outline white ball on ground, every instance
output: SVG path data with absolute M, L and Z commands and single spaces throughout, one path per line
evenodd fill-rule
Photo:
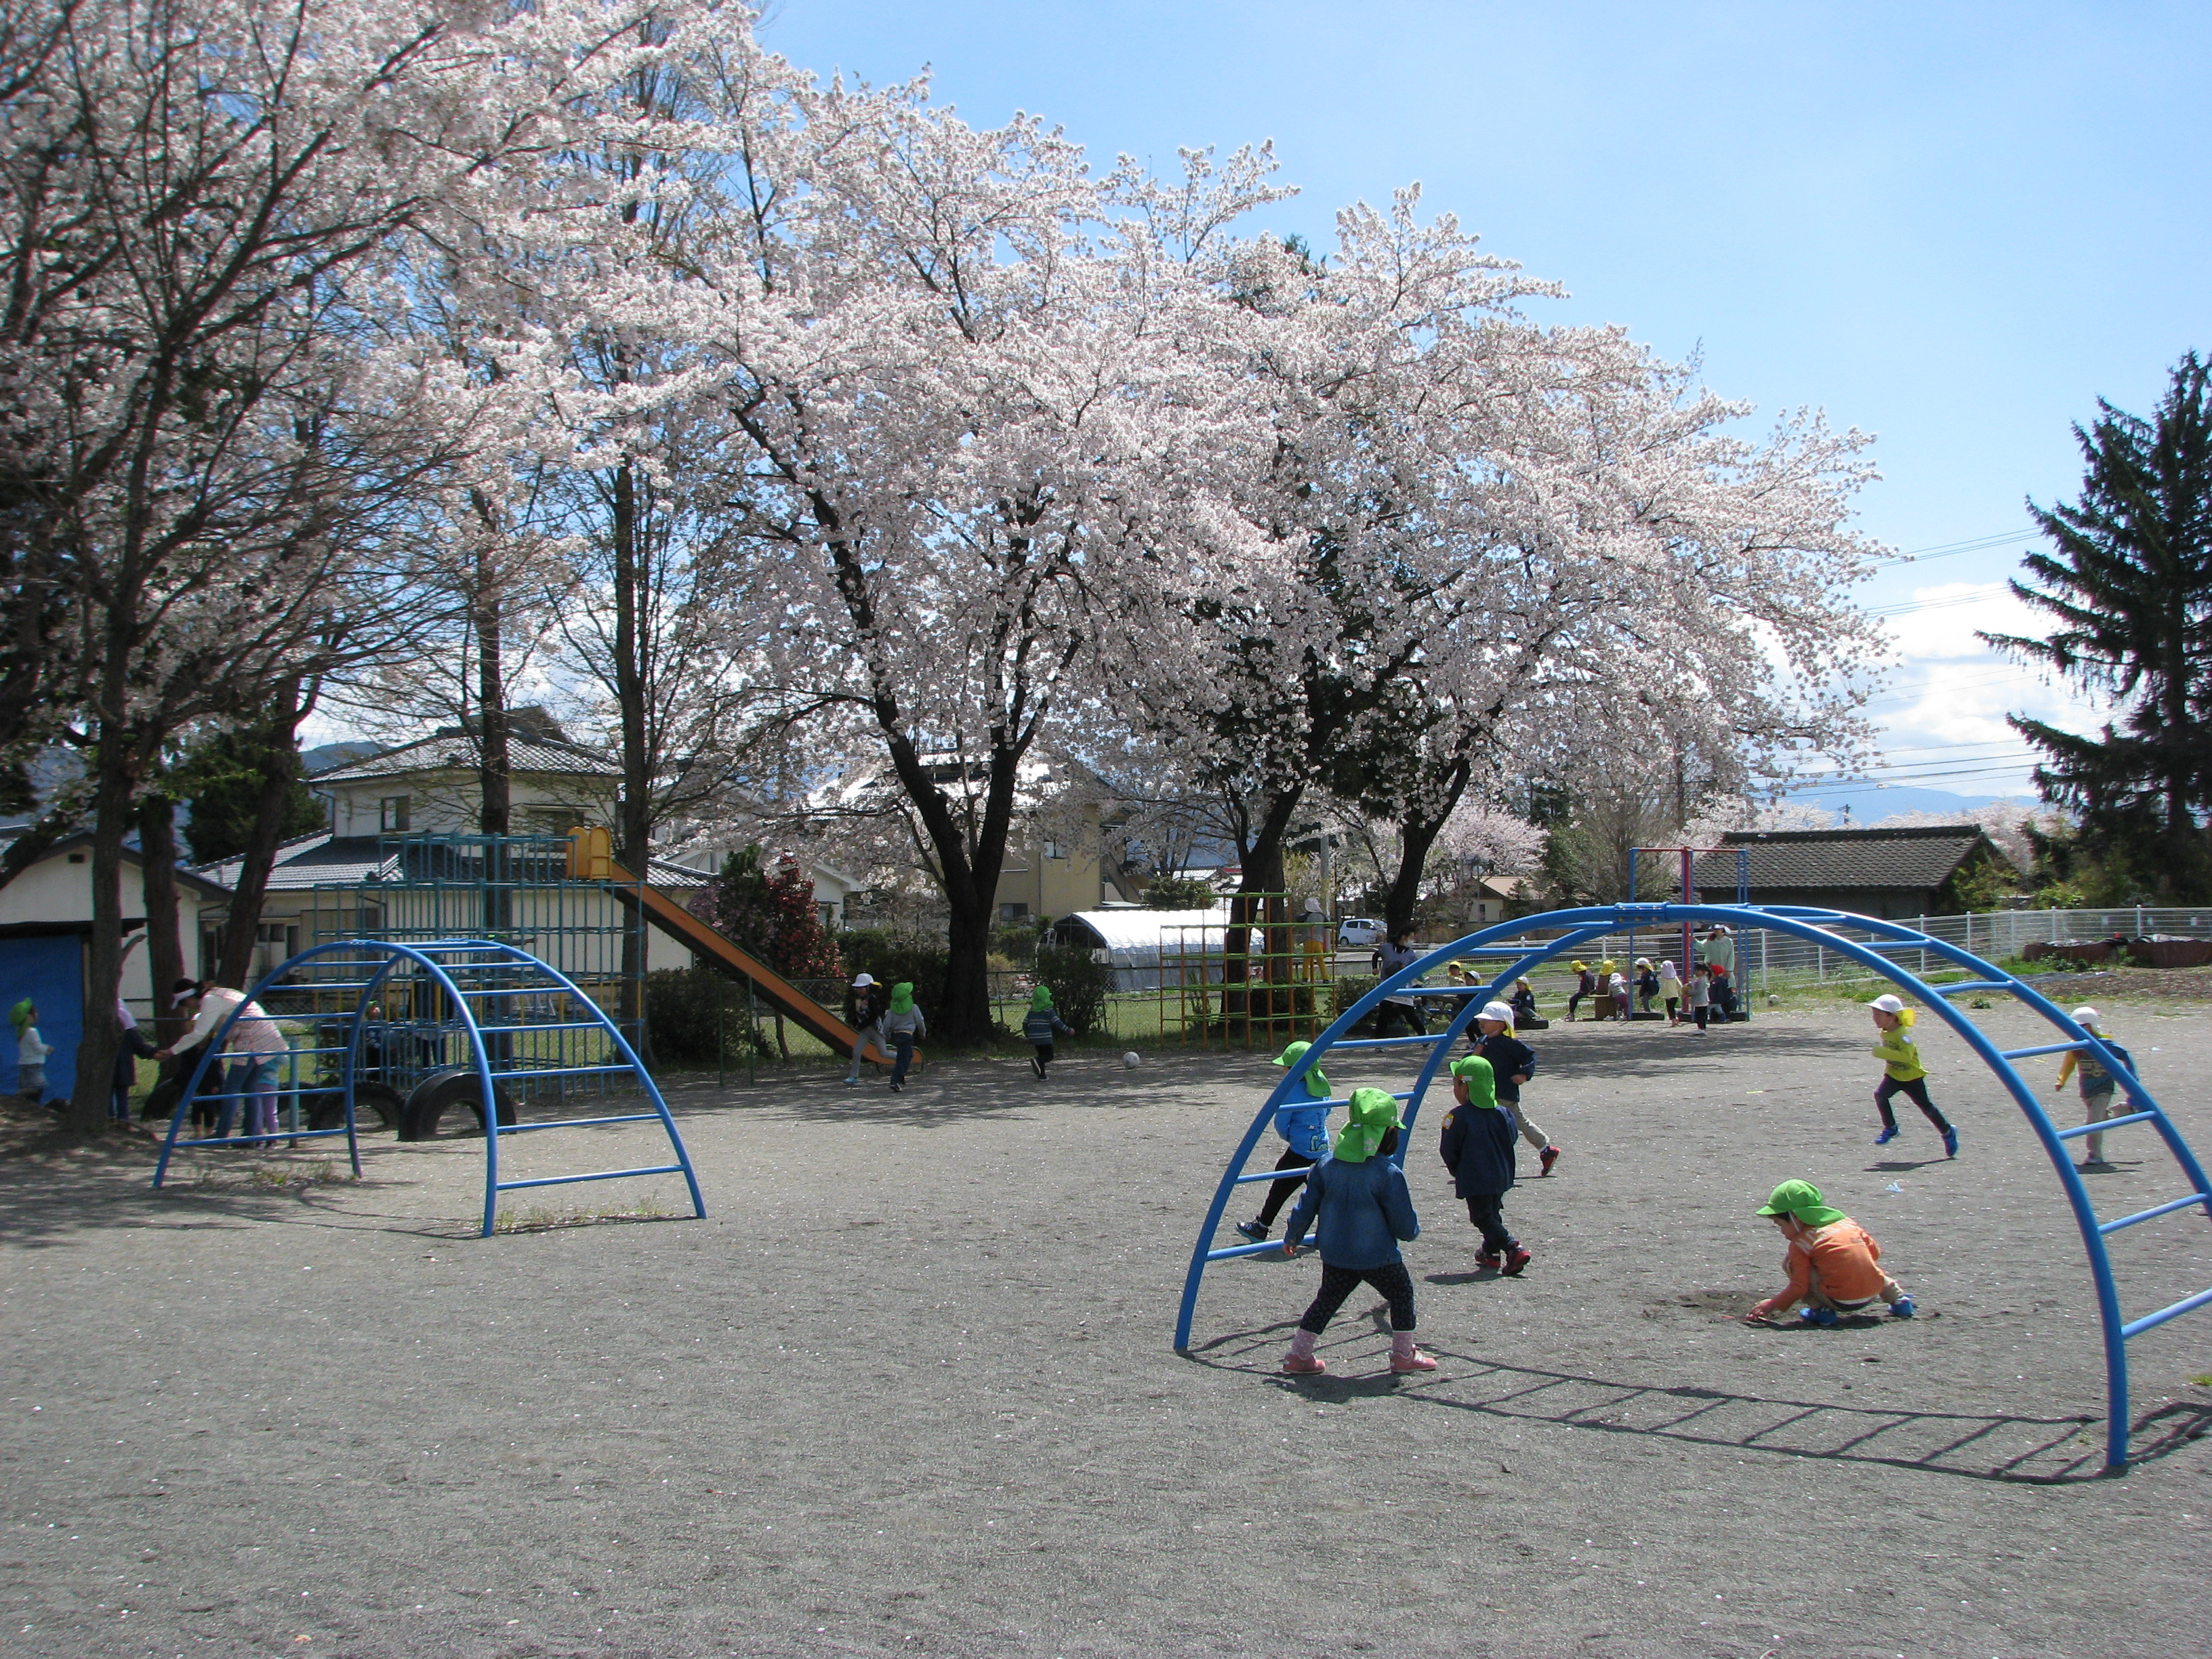
M 1140 1064 L 1140 1056 L 1134 1051 L 1125 1052 L 1122 1057 L 1122 1062 L 1125 1067 L 1132 1069 L 1138 1067 Z

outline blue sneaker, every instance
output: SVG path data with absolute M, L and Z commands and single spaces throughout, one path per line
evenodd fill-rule
M 1891 1305 L 1890 1311 L 1893 1318 L 1910 1319 L 1915 1316 L 1916 1306 L 1911 1295 L 1905 1295 Z
M 1900 1132 L 1898 1127 L 1893 1125 L 1886 1127 L 1879 1133 L 1875 1143 L 1877 1146 L 1886 1145 L 1897 1138 Z
M 1265 1243 L 1268 1238 L 1270 1230 L 1253 1220 L 1237 1224 L 1235 1231 L 1253 1243 Z
M 1958 1153 L 1959 1145 L 1959 1136 L 1955 1127 L 1942 1131 L 1942 1138 L 1948 1158 L 1955 1158 Z
M 1799 1310 L 1799 1318 L 1804 1323 L 1820 1328 L 1832 1328 L 1838 1324 L 1838 1316 L 1832 1310 L 1822 1307 L 1808 1307 Z

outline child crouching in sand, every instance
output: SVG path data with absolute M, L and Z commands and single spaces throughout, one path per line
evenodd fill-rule
M 1419 1225 L 1402 1171 L 1392 1159 L 1400 1133 L 1399 1103 L 1386 1091 L 1364 1087 L 1353 1091 L 1348 1101 L 1349 1120 L 1336 1139 L 1332 1154 L 1313 1168 L 1286 1225 L 1284 1254 L 1291 1255 L 1317 1216 L 1323 1268 L 1321 1288 L 1302 1318 L 1281 1369 L 1291 1375 L 1316 1375 L 1327 1369 L 1314 1350 L 1317 1338 L 1352 1291 L 1364 1280 L 1385 1297 L 1389 1305 L 1393 1337 L 1391 1370 L 1401 1374 L 1434 1370 L 1437 1364 L 1416 1346 L 1413 1286 L 1398 1246 L 1419 1237 Z
M 1841 1212 L 1825 1205 L 1818 1188 L 1796 1179 L 1779 1184 L 1757 1213 L 1771 1218 L 1788 1241 L 1785 1263 L 1790 1280 L 1782 1292 L 1757 1304 L 1746 1316 L 1752 1320 L 1771 1318 L 1789 1307 L 1800 1306 L 1799 1317 L 1808 1324 L 1835 1326 L 1838 1314 L 1862 1311 L 1877 1300 L 1886 1303 L 1895 1317 L 1913 1317 L 1916 1304 L 1880 1264 L 1881 1248 L 1864 1230 Z

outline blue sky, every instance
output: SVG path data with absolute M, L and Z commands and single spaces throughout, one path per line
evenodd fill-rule
M 1804 404 L 1875 434 L 1883 478 L 1861 497 L 1863 526 L 1902 551 L 1977 546 L 1881 573 L 1863 591 L 1870 606 L 1893 611 L 1907 659 L 1877 707 L 1896 780 L 1981 794 L 2026 791 L 2026 766 L 2002 719 L 2008 708 L 2084 722 L 2091 713 L 1978 647 L 1972 630 L 2033 626 L 1999 587 L 2029 539 L 2021 501 L 2070 495 L 2081 474 L 2070 424 L 2093 417 L 2098 397 L 2148 412 L 2184 350 L 2212 349 L 2212 105 L 2201 88 L 2212 54 L 2212 8 L 2189 5 L 1598 4 L 1013 3 L 1013 0 L 778 0 L 762 37 L 805 67 L 889 82 L 930 67 L 938 94 L 982 125 L 1024 108 L 1061 124 L 1103 163 L 1121 150 L 1170 169 L 1177 147 L 1275 139 L 1284 175 L 1304 192 L 1267 219 L 1326 246 L 1337 206 L 1419 180 L 1428 211 L 1452 211 L 1494 252 L 1573 290 L 1537 315 L 1621 324 L 1670 356 L 1700 354 L 1710 385 L 1771 412 Z M 1869 792 L 1854 816 L 1879 817 L 1881 796 Z

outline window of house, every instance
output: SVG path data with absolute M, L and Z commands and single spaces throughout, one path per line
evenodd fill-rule
M 1056 840 L 1048 839 L 1043 842 L 1043 856 L 1048 860 L 1063 860 L 1066 855 L 1060 844 Z
M 1001 903 L 1000 907 L 1001 922 L 1010 924 L 1025 920 L 1029 915 L 1029 907 L 1025 902 L 1011 902 Z
M 411 827 L 411 797 L 404 795 L 380 798 L 380 828 L 382 832 L 390 833 L 407 832 Z

